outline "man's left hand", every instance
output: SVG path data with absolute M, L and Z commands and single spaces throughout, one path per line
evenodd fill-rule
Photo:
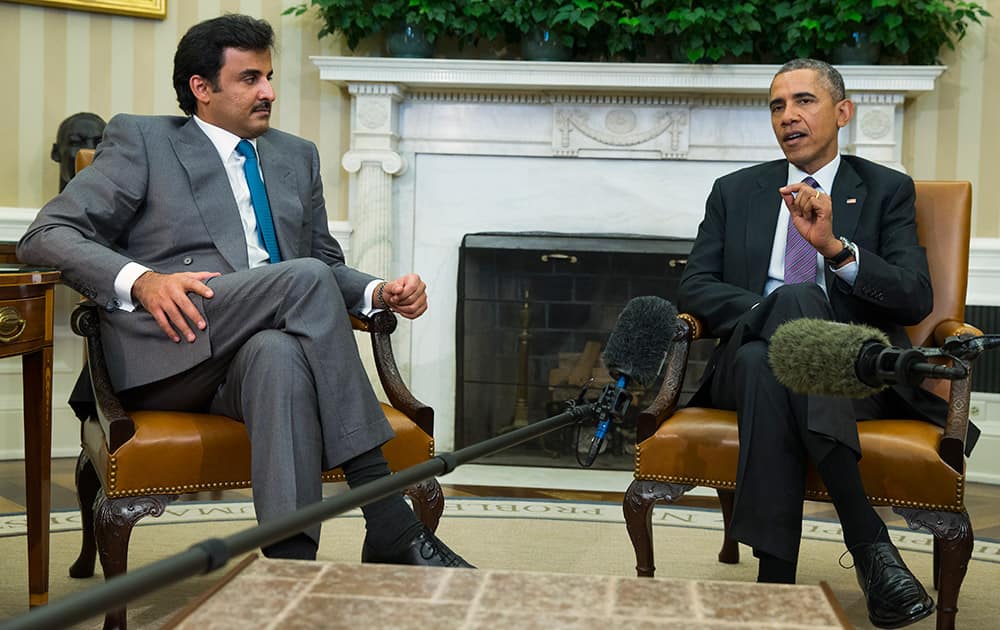
M 805 239 L 826 258 L 834 256 L 843 249 L 843 245 L 833 233 L 832 224 L 833 208 L 830 196 L 815 189 L 804 183 L 794 183 L 778 189 L 790 213 L 790 219 Z
M 382 289 L 382 297 L 385 302 L 384 306 L 376 300 L 372 303 L 377 307 L 387 306 L 391 310 L 408 319 L 415 319 L 424 313 L 427 309 L 427 300 L 426 285 L 417 274 L 408 274 L 394 280 L 385 283 Z

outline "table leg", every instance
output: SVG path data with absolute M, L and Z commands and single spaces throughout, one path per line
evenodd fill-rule
M 51 346 L 22 356 L 25 453 L 26 499 L 27 524 L 29 591 L 29 606 L 34 607 L 46 604 L 48 600 L 50 499 L 51 483 L 51 411 L 53 351 Z

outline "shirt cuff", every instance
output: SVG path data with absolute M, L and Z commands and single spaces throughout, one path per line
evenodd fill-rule
M 135 309 L 135 305 L 132 300 L 132 288 L 137 278 L 151 269 L 135 262 L 129 262 L 120 270 L 115 279 L 114 286 L 116 296 L 119 302 L 118 309 L 128 312 L 133 312 Z
M 385 309 L 375 308 L 373 306 L 372 295 L 379 284 L 385 281 L 379 279 L 369 282 L 364 291 L 362 309 L 361 314 L 367 317 Z
M 834 274 L 850 286 L 854 286 L 858 272 L 860 257 L 860 252 L 856 251 L 854 252 L 855 260 L 843 265 L 839 268 L 831 268 Z

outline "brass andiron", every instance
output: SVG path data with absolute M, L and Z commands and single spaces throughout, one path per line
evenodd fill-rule
M 521 330 L 518 336 L 518 367 L 516 396 L 512 423 L 501 429 L 499 433 L 502 433 L 529 425 L 528 398 L 529 356 L 529 342 L 531 335 L 529 330 L 530 318 L 529 292 L 526 288 L 523 293 L 523 301 L 520 313 L 520 320 Z

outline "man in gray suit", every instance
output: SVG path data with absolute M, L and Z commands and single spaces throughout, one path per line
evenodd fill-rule
M 321 499 L 320 469 L 341 465 L 351 487 L 390 474 L 380 446 L 393 435 L 362 367 L 348 316 L 386 308 L 412 320 L 427 310 L 425 284 L 413 273 L 387 283 L 346 266 L 340 246 L 329 233 L 316 146 L 270 127 L 273 31 L 267 22 L 230 14 L 196 24 L 181 39 L 174 58 L 174 86 L 184 117 L 118 115 L 109 122 L 93 163 L 40 211 L 17 247 L 20 261 L 58 267 L 68 285 L 103 306 L 102 336 L 114 387 L 127 407 L 140 401 L 144 408 L 211 412 L 245 420 L 251 441 L 255 507 L 261 522 Z M 418 522 L 400 493 L 364 506 L 367 531 L 362 557 L 365 561 L 470 567 Z M 314 559 L 319 537 L 319 525 L 263 549 L 269 557 Z

